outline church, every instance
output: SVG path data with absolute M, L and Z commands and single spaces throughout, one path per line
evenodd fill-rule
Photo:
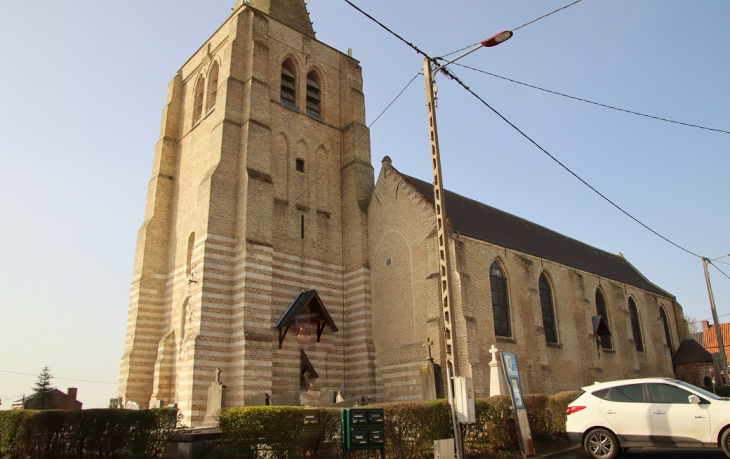
M 240 406 L 252 395 L 327 389 L 375 401 L 421 400 L 420 370 L 430 352 L 438 366 L 445 363 L 436 222 L 432 184 L 402 174 L 386 156 L 376 181 L 371 160 L 361 68 L 357 60 L 316 40 L 304 0 L 239 0 L 229 18 L 179 70 L 169 85 L 148 191 L 145 216 L 138 234 L 124 354 L 121 361 L 119 397 L 145 406 L 177 404 L 190 425 L 201 425 L 207 408 L 207 391 L 219 367 L 226 387 L 226 406 Z M 577 388 L 597 380 L 672 375 L 671 355 L 688 329 L 677 299 L 648 280 L 621 255 L 610 254 L 479 202 L 446 191 L 448 243 L 451 249 L 454 318 L 451 322 L 458 345 L 458 374 L 472 378 L 476 397 L 489 395 L 489 347 L 515 353 L 521 368 L 524 392 L 552 393 Z M 594 333 L 593 316 L 601 315 L 611 334 L 598 339 Z

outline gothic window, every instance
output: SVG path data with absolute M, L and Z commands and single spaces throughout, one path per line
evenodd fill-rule
M 673 349 L 672 344 L 668 320 L 666 312 L 662 306 L 660 306 L 660 318 L 662 322 L 664 330 L 666 342 L 669 348 L 670 354 L 673 353 Z
M 219 67 L 218 63 L 216 61 L 211 69 L 209 73 L 208 80 L 209 80 L 208 87 L 208 91 L 207 104 L 206 109 L 209 111 L 214 107 L 216 103 L 218 83 Z
M 492 302 L 494 321 L 495 335 L 500 336 L 511 336 L 511 330 L 509 308 L 509 302 L 507 290 L 507 281 L 502 269 L 498 263 L 494 262 L 490 268 L 490 278 Z
M 297 109 L 296 98 L 296 80 L 294 67 L 291 60 L 287 59 L 282 65 L 281 72 L 281 104 L 290 108 Z
M 205 81 L 205 77 L 201 77 L 198 81 L 195 89 L 194 96 L 193 124 L 197 124 L 202 118 L 203 110 L 204 99 Z
M 558 341 L 553 303 L 551 286 L 544 273 L 540 275 L 539 282 L 539 289 L 543 322 L 543 326 L 545 334 L 546 343 L 557 343 Z
M 320 78 L 316 71 L 310 71 L 307 77 L 307 91 L 306 96 L 307 114 L 312 117 L 319 119 L 321 119 L 321 99 Z
M 628 305 L 633 335 L 634 340 L 637 352 L 643 352 L 644 350 L 639 319 L 637 307 L 635 301 L 630 297 L 628 301 Z
M 609 319 L 607 313 L 607 309 L 605 300 L 603 295 L 599 288 L 598 290 L 597 288 L 595 298 L 597 314 L 601 316 L 608 327 L 611 331 L 611 328 L 609 324 Z M 601 338 L 601 347 L 604 349 L 612 349 L 612 339 L 610 335 L 602 335 Z

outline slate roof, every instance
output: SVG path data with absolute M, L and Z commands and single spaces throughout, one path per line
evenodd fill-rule
M 447 218 L 452 223 L 454 231 L 462 235 L 541 258 L 549 260 L 619 282 L 634 286 L 661 296 L 676 299 L 674 296 L 650 282 L 621 256 L 611 254 L 551 230 L 542 226 L 487 205 L 446 190 L 445 194 Z M 433 205 L 433 184 L 402 174 L 400 175 Z
M 308 306 L 312 312 L 318 313 L 329 326 L 337 333 L 338 329 L 315 289 L 309 291 L 301 291 L 277 323 L 275 328 L 289 327 L 294 325 L 296 317 Z
M 690 337 L 688 337 L 683 340 L 678 349 L 672 358 L 673 365 L 678 365 L 700 363 L 712 363 L 713 359 L 712 354 L 705 349 L 696 341 Z

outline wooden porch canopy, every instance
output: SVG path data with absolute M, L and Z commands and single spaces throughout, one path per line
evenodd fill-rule
M 304 310 L 308 307 L 310 311 L 318 315 L 316 320 L 317 324 L 317 342 L 320 342 L 321 335 L 324 331 L 325 325 L 329 325 L 335 333 L 338 329 L 315 289 L 309 291 L 301 291 L 287 310 L 277 323 L 276 327 L 279 331 L 279 349 L 281 349 L 283 341 L 290 327 L 295 324 L 296 317 Z

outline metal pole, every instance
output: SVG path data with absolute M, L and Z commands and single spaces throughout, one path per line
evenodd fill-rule
M 436 117 L 436 98 L 434 92 L 431 62 L 428 58 L 424 58 L 424 71 L 429 122 L 434 192 L 434 201 L 436 213 L 437 233 L 437 242 L 439 253 L 439 263 L 441 303 L 443 317 L 448 393 L 453 425 L 456 457 L 459 459 L 463 458 L 461 447 L 461 434 L 456 416 L 452 386 L 453 378 L 458 375 L 456 337 L 453 328 L 453 313 L 450 260 L 450 251 L 448 235 L 446 228 L 446 220 L 445 197 L 443 185 Z
M 708 258 L 702 257 L 704 272 L 709 296 L 716 336 L 717 337 L 718 347 L 720 358 L 721 371 L 725 372 L 726 381 L 730 381 L 728 373 L 728 363 L 726 355 L 721 331 L 715 305 L 714 297 L 711 285 L 708 264 Z

